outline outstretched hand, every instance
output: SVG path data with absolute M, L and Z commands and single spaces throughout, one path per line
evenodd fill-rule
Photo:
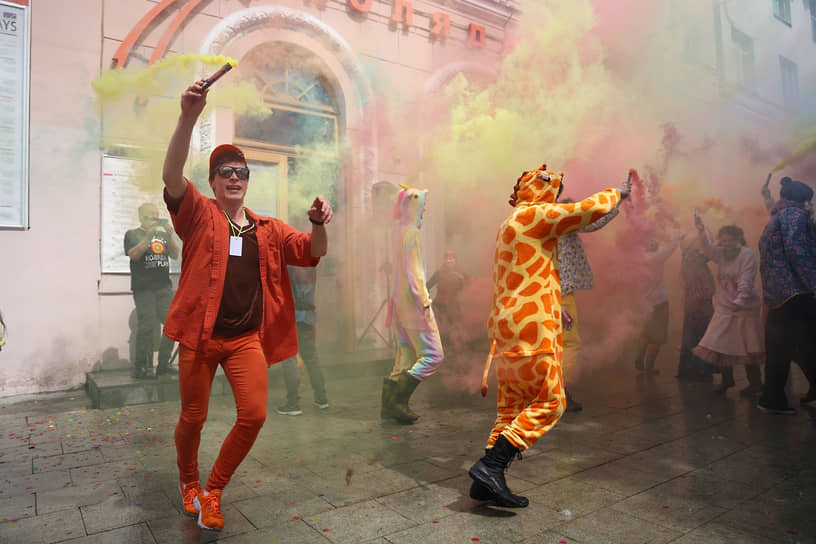
M 313 223 L 329 223 L 333 215 L 333 211 L 330 205 L 322 196 L 318 195 L 313 202 L 307 213 L 308 216 Z
M 763 197 L 768 198 L 770 197 L 769 183 L 771 179 L 773 173 L 769 173 L 765 182 L 761 190 L 761 193 Z
M 620 191 L 621 197 L 621 201 L 629 197 L 631 193 L 632 188 L 631 177 L 631 172 L 626 180 L 618 188 L 619 193 Z

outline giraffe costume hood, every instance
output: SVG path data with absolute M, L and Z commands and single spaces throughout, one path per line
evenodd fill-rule
M 574 232 L 595 221 L 613 209 L 621 197 L 617 189 L 608 189 L 577 203 L 555 203 L 565 174 L 547 171 L 546 164 L 534 171 L 524 172 L 518 181 L 517 200 L 514 210 L 499 229 L 494 257 L 494 298 L 488 325 L 490 337 L 495 344 L 495 351 L 509 357 L 529 356 L 560 351 L 562 340 L 560 279 L 555 264 L 558 236 Z

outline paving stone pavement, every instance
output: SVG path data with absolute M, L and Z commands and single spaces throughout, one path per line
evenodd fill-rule
M 270 391 L 269 414 L 259 439 L 223 494 L 226 528 L 220 533 L 203 531 L 181 512 L 173 438 L 178 402 L 93 411 L 82 391 L 4 399 L 0 403 L 0 542 L 17 544 L 54 542 L 159 544 L 183 542 L 389 544 L 483 543 L 624 544 L 653 543 L 816 543 L 816 476 L 814 414 L 803 408 L 795 417 L 760 414 L 753 399 L 741 399 L 733 389 L 725 397 L 712 394 L 710 384 L 677 382 L 666 356 L 659 376 L 643 376 L 622 363 L 581 377 L 571 391 L 586 407 L 581 414 L 568 413 L 551 433 L 511 466 L 507 478 L 512 490 L 530 497 L 530 507 L 512 511 L 469 499 L 467 469 L 480 455 L 495 414 L 495 386 L 486 399 L 445 387 L 458 379 L 443 372 L 418 388 L 411 405 L 422 417 L 415 426 L 384 425 L 379 418 L 380 375 L 328 383 L 331 407 L 323 411 L 310 404 L 310 391 L 303 390 L 303 416 L 278 416 L 274 410 L 285 396 L 277 383 Z M 213 397 L 198 459 L 206 475 L 235 416 L 231 397 Z M 794 390 L 806 388 L 797 369 Z

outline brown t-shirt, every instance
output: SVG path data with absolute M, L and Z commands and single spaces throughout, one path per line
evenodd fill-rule
M 235 337 L 259 327 L 262 321 L 263 311 L 263 305 L 256 226 L 252 219 L 247 215 L 250 224 L 241 235 L 242 243 L 241 256 L 229 255 L 228 260 L 222 298 L 214 326 L 213 335 L 224 337 Z

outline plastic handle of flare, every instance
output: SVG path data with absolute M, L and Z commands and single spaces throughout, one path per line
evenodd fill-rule
M 481 394 L 484 398 L 486 395 L 488 390 L 488 386 L 487 381 L 493 358 L 495 353 L 495 349 L 496 345 L 494 340 L 491 344 L 491 348 L 486 360 L 482 379 L 481 388 Z
M 230 63 L 226 63 L 217 71 L 211 76 L 205 80 L 202 86 L 202 91 L 208 88 L 219 79 L 227 72 L 232 69 L 232 65 Z

